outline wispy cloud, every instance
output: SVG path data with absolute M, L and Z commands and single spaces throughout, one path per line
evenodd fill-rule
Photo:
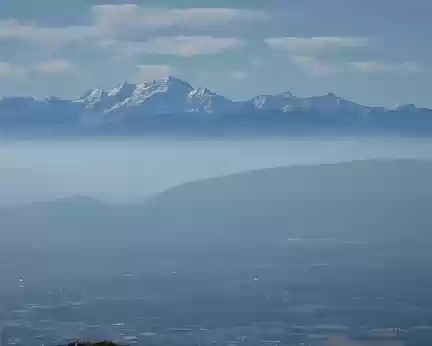
M 121 27 L 147 28 L 176 27 L 176 26 L 189 27 L 219 25 L 224 25 L 235 22 L 252 22 L 265 20 L 269 18 L 264 12 L 256 10 L 248 10 L 229 8 L 199 8 L 177 9 L 147 8 L 132 4 L 125 4 L 121 5 L 98 5 L 93 7 L 93 12 L 95 25 L 105 28 L 109 30 Z
M 158 37 L 142 42 L 126 42 L 114 40 L 104 41 L 99 42 L 101 46 L 112 50 L 115 54 L 128 57 L 145 54 L 154 55 L 170 55 L 182 57 L 191 57 L 201 55 L 213 55 L 237 48 L 245 44 L 243 40 L 235 38 L 226 38 L 206 36 L 175 36 L 171 37 Z
M 56 44 L 58 45 L 90 38 L 96 38 L 99 34 L 97 28 L 92 26 L 81 26 L 49 27 L 43 27 L 33 23 L 22 23 L 16 20 L 0 20 L 0 40 L 13 40 L 44 44 Z
M 51 60 L 49 61 L 43 61 L 35 65 L 34 70 L 36 72 L 41 74 L 52 75 L 56 75 L 68 73 L 75 71 L 75 67 L 70 61 L 64 60 Z
M 424 73 L 427 70 L 422 66 L 412 62 L 404 62 L 396 63 L 372 61 L 331 62 L 320 57 L 313 56 L 291 55 L 289 60 L 295 65 L 300 67 L 312 75 L 317 76 L 325 76 L 332 75 L 337 73 L 353 71 L 359 73 L 370 75 L 380 75 L 384 74 L 397 76 Z
M 152 55 L 170 55 L 184 57 L 191 57 L 201 55 L 215 55 L 242 46 L 244 41 L 235 37 L 220 37 L 220 28 L 239 23 L 253 23 L 268 19 L 267 15 L 263 11 L 226 8 L 203 8 L 169 9 L 147 8 L 134 5 L 104 5 L 93 7 L 93 20 L 98 32 L 102 35 L 101 44 L 113 47 L 115 55 L 130 56 L 147 54 Z M 201 33 L 203 29 L 207 29 L 211 27 L 217 27 L 218 37 L 209 35 L 191 34 L 190 33 Z M 189 31 L 189 35 L 177 35 L 185 29 Z
M 148 38 L 160 36 L 162 31 L 166 37 L 168 28 L 173 33 L 178 33 L 179 29 L 194 28 L 224 27 L 231 24 L 250 23 L 264 20 L 268 18 L 264 12 L 256 10 L 248 10 L 229 8 L 199 8 L 175 9 L 149 8 L 131 4 L 123 5 L 101 5 L 93 6 L 91 12 L 91 21 L 86 25 L 51 27 L 44 26 L 33 22 L 24 22 L 13 19 L 9 20 L 0 20 L 0 40 L 16 40 L 44 44 L 64 44 L 91 39 L 96 40 L 105 40 L 114 39 L 128 41 L 140 41 L 144 38 Z
M 245 71 L 233 71 L 229 74 L 229 78 L 234 81 L 237 82 L 241 82 L 245 80 L 247 76 L 247 75 Z
M 22 66 L 8 62 L 2 61 L 0 61 L 0 78 L 18 78 L 25 77 L 26 75 L 26 71 Z
M 341 72 L 343 67 L 328 62 L 320 59 L 313 56 L 305 56 L 295 55 L 290 57 L 291 62 L 295 65 L 300 67 L 310 74 L 316 76 L 326 76 Z
M 368 74 L 416 74 L 420 73 L 425 72 L 424 68 L 418 64 L 411 62 L 392 63 L 375 61 L 357 61 L 349 63 L 349 66 L 356 71 L 361 73 Z
M 257 56 L 254 56 L 249 58 L 249 62 L 252 67 L 257 68 L 264 66 L 266 64 L 264 59 L 261 58 Z
M 10 80 L 22 80 L 20 81 L 29 80 L 37 75 L 41 76 L 52 75 L 58 75 L 78 71 L 77 67 L 71 62 L 66 60 L 49 60 L 47 61 L 43 61 L 33 62 L 25 65 L 8 62 L 4 61 L 0 61 L 0 78 L 7 78 Z
M 170 75 L 174 72 L 172 67 L 168 65 L 139 65 L 137 66 L 138 70 L 137 74 L 135 76 L 135 82 L 139 83 L 145 81 L 151 80 Z
M 295 65 L 303 69 L 312 75 L 319 76 L 326 76 L 342 72 L 353 71 L 365 74 L 391 74 L 395 75 L 399 74 L 417 74 L 425 71 L 423 67 L 413 62 L 408 62 L 394 63 L 374 61 L 352 61 L 350 62 L 332 61 L 332 54 L 344 50 L 367 47 L 370 43 L 369 38 L 361 37 L 326 36 L 324 37 L 278 37 L 264 39 L 268 46 L 275 50 L 280 51 L 288 55 L 289 60 Z
M 293 54 L 302 54 L 313 55 L 338 51 L 344 49 L 363 47 L 368 46 L 368 39 L 360 37 L 277 37 L 273 38 L 264 39 L 267 45 L 274 49 Z

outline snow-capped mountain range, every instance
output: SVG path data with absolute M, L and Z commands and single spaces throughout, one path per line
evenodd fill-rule
M 205 88 L 194 89 L 190 84 L 179 79 L 170 76 L 136 85 L 125 82 L 108 91 L 97 89 L 90 90 L 73 102 L 83 104 L 85 108 L 100 111 L 106 114 L 114 112 L 121 112 L 139 108 L 144 114 L 165 114 L 191 112 L 201 112 L 212 113 L 229 111 L 234 107 L 234 103 L 226 98 L 216 94 Z
M 166 128 L 175 132 L 178 126 L 194 131 L 219 129 L 241 131 L 283 131 L 298 128 L 368 129 L 424 131 L 432 131 L 432 110 L 418 108 L 412 104 L 391 109 L 379 107 L 368 107 L 343 99 L 332 93 L 320 96 L 301 98 L 295 96 L 290 92 L 273 95 L 259 95 L 250 100 L 238 102 L 232 101 L 205 88 L 194 89 L 189 83 L 174 77 L 165 77 L 140 84 L 121 83 L 110 90 L 91 89 L 75 100 L 63 100 L 56 97 L 50 97 L 43 100 L 36 100 L 30 97 L 12 97 L 0 99 L 0 129 L 20 128 L 40 126 L 59 126 L 72 128 L 113 126 L 113 125 L 162 131 Z
M 174 77 L 166 77 L 136 85 L 125 82 L 108 91 L 97 89 L 90 90 L 73 102 L 83 104 L 86 109 L 90 109 L 105 113 L 120 112 L 138 108 L 145 114 L 166 114 L 191 112 L 208 113 L 215 113 L 235 111 L 245 106 L 252 106 L 257 109 L 272 110 L 278 110 L 286 112 L 292 111 L 307 110 L 321 111 L 327 113 L 341 110 L 358 111 L 367 111 L 371 107 L 365 107 L 343 99 L 331 93 L 326 95 L 306 98 L 299 98 L 288 92 L 275 95 L 259 95 L 250 100 L 242 102 L 234 102 L 205 88 L 194 89 L 190 84 Z

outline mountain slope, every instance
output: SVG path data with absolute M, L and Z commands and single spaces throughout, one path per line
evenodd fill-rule
M 54 242 L 78 245 L 86 241 L 96 242 L 100 246 L 128 244 L 134 243 L 141 249 L 157 246 L 168 250 L 197 249 L 218 247 L 229 248 L 285 244 L 291 238 L 305 238 L 336 239 L 340 241 L 397 243 L 417 239 L 424 243 L 432 242 L 432 186 L 429 182 L 432 175 L 432 163 L 407 160 L 389 161 L 361 161 L 349 163 L 267 169 L 186 184 L 159 194 L 140 205 L 113 206 L 100 204 L 88 199 L 75 199 L 45 204 L 37 204 L 0 211 L 0 227 L 3 241 L 28 242 L 32 244 L 45 244 Z
M 432 239 L 432 235 L 429 231 L 432 224 L 432 186 L 428 183 L 432 168 L 432 163 L 406 160 L 394 161 L 361 161 L 349 163 L 269 169 L 183 185 L 161 194 L 149 201 L 146 207 L 152 217 L 156 219 L 152 227 L 176 236 L 175 231 L 180 231 L 178 242 L 186 234 L 188 240 L 192 236 L 203 241 L 226 241 L 232 239 L 247 241 L 256 238 L 259 242 L 276 241 L 287 238 L 308 237 L 355 239 L 366 241 L 391 237 L 395 240 L 418 235 Z

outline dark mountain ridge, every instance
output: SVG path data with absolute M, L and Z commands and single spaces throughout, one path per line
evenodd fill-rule
M 275 168 L 250 172 L 185 184 L 153 196 L 142 204 L 128 205 L 107 205 L 91 199 L 84 198 L 68 199 L 0 210 L 0 228 L 3 232 L 4 243 L 9 237 L 21 242 L 38 243 L 57 241 L 69 244 L 84 244 L 88 242 L 102 246 L 129 243 L 134 239 L 137 247 L 151 250 L 152 244 L 157 244 L 159 248 L 183 249 L 215 247 L 262 246 L 268 242 L 276 244 L 291 238 L 332 238 L 341 240 L 371 242 L 384 240 L 388 243 L 416 239 L 426 243 L 432 240 L 432 186 L 429 182 L 432 171 L 432 163 L 412 160 L 376 161 L 372 160 L 337 164 Z

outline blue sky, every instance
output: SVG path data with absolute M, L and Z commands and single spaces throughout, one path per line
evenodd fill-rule
M 343 97 L 366 104 L 392 106 L 403 103 L 415 103 L 420 106 L 432 107 L 432 1 L 426 0 L 144 0 L 1 0 L 0 5 L 0 95 L 31 95 L 39 98 L 51 95 L 73 98 L 92 87 L 110 88 L 122 81 L 138 82 L 169 74 L 185 79 L 195 86 L 204 86 L 233 99 L 246 99 L 260 93 L 275 93 L 289 90 L 300 96 L 333 92 Z

